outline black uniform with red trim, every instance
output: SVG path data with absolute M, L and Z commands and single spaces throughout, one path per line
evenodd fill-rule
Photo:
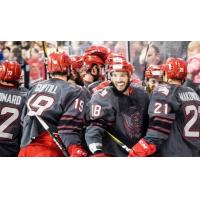
M 1 157 L 6 156 L 10 157 L 13 156 L 17 156 L 20 148 L 20 143 L 22 132 L 22 127 L 20 121 L 22 111 L 23 107 L 25 104 L 27 94 L 27 90 L 25 88 L 21 88 L 19 89 L 14 86 L 9 86 L 1 85 L 0 83 L 0 155 Z
M 44 130 L 34 115 L 35 114 L 39 115 L 49 126 L 51 131 L 58 133 L 60 137 L 67 148 L 71 144 L 81 144 L 82 136 L 82 132 L 85 105 L 85 101 L 86 97 L 82 87 L 72 84 L 70 84 L 65 81 L 56 78 L 52 78 L 52 79 L 45 81 L 39 83 L 32 88 L 28 96 L 28 99 L 26 107 L 24 110 L 24 114 L 23 133 L 21 145 L 22 147 L 27 145 L 31 143 L 32 139 L 38 137 Z
M 145 139 L 150 143 L 152 143 L 156 145 L 159 153 L 163 156 L 200 156 L 200 99 L 196 92 L 192 89 L 188 87 L 183 86 L 179 86 L 171 84 L 161 84 L 153 91 L 150 101 L 149 109 L 148 111 L 150 119 L 149 126 Z
M 144 136 L 148 125 L 148 117 L 147 113 L 148 105 L 148 96 L 143 89 L 131 85 L 129 88 L 129 96 L 120 93 L 115 89 L 111 85 L 105 88 L 94 93 L 89 103 L 90 113 L 90 124 L 87 128 L 85 136 L 87 144 L 90 150 L 94 154 L 100 152 L 102 152 L 111 156 L 126 156 L 129 154 L 120 146 L 108 135 L 106 131 L 110 132 L 113 135 L 120 140 L 130 148 L 142 137 Z
M 184 86 L 191 87 L 193 90 L 194 88 L 195 93 L 196 91 L 199 96 L 200 98 L 200 83 L 195 83 L 190 79 L 186 79 L 185 83 L 184 81 Z

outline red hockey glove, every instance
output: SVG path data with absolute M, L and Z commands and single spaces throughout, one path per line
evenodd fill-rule
M 128 157 L 144 157 L 148 156 L 152 154 L 156 151 L 156 146 L 153 144 L 148 144 L 146 140 L 142 138 L 143 139 L 140 139 L 138 143 L 132 147 L 131 151 L 129 153 Z
M 69 153 L 70 157 L 87 157 L 88 154 L 86 150 L 80 145 L 72 144 L 74 145 L 70 145 L 67 149 Z
M 92 157 L 112 157 L 110 156 L 109 155 L 102 152 L 100 153 L 101 152 L 97 153 L 94 153 L 96 154 L 89 156 Z

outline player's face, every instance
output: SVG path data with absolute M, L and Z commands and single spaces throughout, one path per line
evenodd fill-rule
M 151 89 L 152 87 L 152 89 L 158 85 L 158 81 L 154 78 L 149 78 L 148 83 L 150 87 Z
M 89 73 L 86 73 L 83 78 L 83 81 L 88 83 L 92 83 L 94 81 L 94 77 Z
M 168 78 L 166 73 L 164 73 L 163 77 L 163 81 L 166 82 L 168 82 Z
M 149 78 L 147 82 L 147 86 L 150 90 L 152 92 L 154 88 L 158 86 L 159 82 L 154 78 Z
M 91 70 L 91 74 L 94 76 L 98 75 L 98 66 L 96 65 L 94 66 L 93 66 Z
M 112 82 L 118 91 L 123 91 L 126 87 L 129 81 L 129 77 L 127 72 L 112 72 L 111 79 Z

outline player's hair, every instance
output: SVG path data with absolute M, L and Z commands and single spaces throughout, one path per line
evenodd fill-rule
M 58 75 L 59 76 L 64 76 L 68 77 L 68 72 L 52 72 L 54 73 L 49 73 L 49 77 L 52 78 Z
M 153 48 L 155 50 L 156 54 L 159 54 L 160 53 L 160 49 L 155 45 L 151 45 L 150 49 L 151 48 Z

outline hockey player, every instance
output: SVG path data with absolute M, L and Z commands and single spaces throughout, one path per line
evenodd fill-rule
M 119 54 L 115 53 L 109 53 L 105 62 L 106 67 L 105 67 L 106 72 L 110 70 L 106 69 L 110 66 L 109 65 L 113 63 L 114 61 L 117 64 L 119 64 L 123 62 L 126 62 L 126 58 L 123 56 Z M 92 88 L 91 93 L 93 93 L 104 88 L 105 87 L 109 86 L 111 82 L 108 72 L 106 75 L 106 80 L 102 82 L 99 82 L 96 86 Z M 135 69 L 134 66 L 130 65 L 130 69 L 131 67 L 133 72 L 130 78 L 131 82 L 131 84 L 138 85 L 136 86 L 141 86 L 141 82 L 138 77 L 134 74 Z M 93 85 L 95 84 L 91 84 L 91 86 Z
M 84 85 L 83 81 L 80 75 L 80 71 L 83 66 L 83 60 L 82 56 L 78 56 L 74 55 L 72 56 L 70 56 L 71 62 L 71 72 L 68 78 L 68 82 L 71 82 L 76 84 L 82 86 Z
M 82 78 L 84 83 L 84 86 L 87 87 L 92 83 L 100 80 L 101 78 L 102 80 L 101 73 L 101 69 L 104 64 L 104 61 L 102 59 L 95 55 L 91 55 L 85 54 L 83 57 L 84 64 L 83 67 L 81 75 Z
M 27 92 L 24 88 L 19 88 L 19 84 L 21 73 L 21 66 L 15 61 L 3 61 L 0 67 L 0 157 L 7 156 L 11 157 L 12 156 L 17 156 L 20 148 L 20 143 L 22 132 L 22 127 L 20 121 L 22 110 L 26 100 Z
M 64 53 L 51 53 L 48 62 L 48 72 L 52 75 L 50 79 L 39 83 L 32 88 L 28 96 L 28 100 L 26 106 L 23 128 L 23 132 L 19 156 L 63 156 L 63 152 L 58 147 L 49 134 L 40 123 L 37 118 L 36 115 L 42 118 L 50 128 L 51 132 L 54 132 L 55 137 L 63 142 L 70 157 L 71 156 L 79 157 L 87 156 L 87 153 L 81 145 L 82 139 L 81 131 L 83 124 L 83 115 L 85 107 L 85 95 L 81 87 L 67 83 L 67 75 L 71 62 L 69 56 Z
M 97 46 L 93 45 L 91 46 L 85 50 L 85 53 L 83 57 L 85 67 L 85 71 L 86 73 L 83 79 L 84 79 L 85 84 L 88 88 L 91 93 L 92 93 L 93 88 L 94 88 L 100 83 L 105 80 L 105 62 L 109 53 L 110 53 L 110 49 L 107 48 L 103 46 Z
M 145 89 L 150 95 L 156 86 L 157 87 L 162 81 L 162 74 L 161 65 L 151 65 L 148 67 L 147 68 L 145 72 Z
M 163 79 L 165 83 L 159 85 L 153 92 L 151 97 L 148 111 L 150 119 L 148 128 L 147 135 L 143 138 L 135 145 L 132 148 L 129 154 L 130 157 L 141 156 L 148 156 L 155 152 L 162 156 L 200 156 L 200 99 L 194 90 L 190 88 L 181 85 L 185 78 L 187 74 L 187 64 L 183 59 L 179 58 L 169 58 L 166 63 L 166 64 L 161 67 L 164 72 Z
M 89 86 L 90 88 L 91 93 L 93 93 L 104 88 L 105 87 L 109 86 L 111 82 L 110 79 L 108 72 L 110 70 L 108 69 L 109 65 L 113 64 L 114 61 L 116 65 L 117 64 L 120 64 L 118 63 L 126 62 L 126 61 L 125 57 L 122 56 L 116 53 L 109 53 L 106 60 L 105 61 L 105 66 L 106 64 L 105 70 L 107 74 L 105 74 L 105 79 L 107 79 L 103 81 L 99 81 L 94 83 Z
M 111 138 L 108 134 L 108 132 L 112 134 L 124 143 L 130 148 L 145 134 L 145 127 L 147 127 L 146 121 L 148 123 L 147 114 L 148 100 L 148 96 L 143 89 L 130 85 L 132 72 L 132 66 L 125 61 L 116 62 L 110 63 L 108 68 L 111 78 L 111 85 L 93 94 L 90 103 L 89 101 L 90 115 L 90 125 L 87 127 L 85 136 L 87 144 L 90 150 L 94 156 L 126 156 L 129 154 L 116 143 Z

